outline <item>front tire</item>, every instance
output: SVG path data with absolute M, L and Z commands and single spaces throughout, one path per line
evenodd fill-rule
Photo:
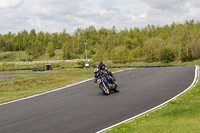
M 103 93 L 103 95 L 110 95 L 110 91 L 108 87 L 103 83 L 104 84 L 100 86 L 100 88 Z

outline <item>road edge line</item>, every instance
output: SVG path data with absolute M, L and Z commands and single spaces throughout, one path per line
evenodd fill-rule
M 112 128 L 124 123 L 127 123 L 134 120 L 135 119 L 139 117 L 149 113 L 164 106 L 171 101 L 175 100 L 176 99 L 182 95 L 186 92 L 194 87 L 197 83 L 199 79 L 199 66 L 197 65 L 195 65 L 195 76 L 193 81 L 191 85 L 186 89 L 177 95 L 163 103 L 144 112 L 141 113 L 130 118 L 118 123 L 106 128 L 96 132 L 97 133 L 101 133 L 109 130 L 112 129 Z

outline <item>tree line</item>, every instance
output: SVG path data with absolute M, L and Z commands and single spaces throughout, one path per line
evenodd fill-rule
M 190 61 L 200 59 L 200 22 L 196 22 L 193 20 L 189 20 L 191 21 L 187 21 L 183 24 L 172 23 L 171 25 L 157 26 L 153 25 L 149 25 L 144 28 L 137 28 L 125 29 L 117 32 L 116 28 L 114 26 L 110 29 L 102 28 L 96 31 L 95 27 L 91 26 L 85 29 L 77 28 L 72 35 L 67 33 L 65 28 L 61 33 L 45 33 L 41 31 L 37 33 L 34 28 L 29 32 L 25 30 L 17 33 L 17 34 L 9 32 L 8 34 L 0 35 L 0 51 L 26 51 L 26 53 L 35 57 L 43 55 L 47 51 L 50 57 L 55 56 L 55 49 L 63 49 L 63 59 L 85 58 L 85 51 L 83 43 L 87 42 L 88 57 L 93 59 L 97 61 L 101 60 L 112 60 L 113 62 L 117 62 L 124 63 L 134 61 L 140 61 L 155 62 L 159 61 L 164 62 L 170 62 L 176 60 L 186 61 Z

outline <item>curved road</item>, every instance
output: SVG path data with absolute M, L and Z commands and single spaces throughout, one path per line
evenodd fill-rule
M 72 133 L 92 133 L 100 130 L 136 115 L 141 113 L 166 101 L 183 91 L 193 82 L 195 73 L 195 66 L 185 66 L 183 67 L 170 67 L 156 68 L 134 69 L 114 74 L 118 82 L 120 89 L 120 93 L 114 93 L 109 96 L 104 96 L 98 92 L 100 92 L 97 85 L 90 81 L 57 91 L 25 100 L 3 105 L 0 106 L 0 133 Z

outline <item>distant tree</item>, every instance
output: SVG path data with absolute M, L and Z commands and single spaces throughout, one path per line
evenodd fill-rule
M 132 39 L 128 37 L 126 39 L 125 37 L 124 45 L 129 49 L 133 49 L 134 48 L 133 39 Z
M 112 61 L 118 63 L 116 62 L 121 63 L 125 63 L 129 61 L 129 50 L 124 46 L 119 46 L 115 48 L 111 51 L 111 59 Z
M 48 44 L 49 43 L 51 38 L 49 37 L 51 37 L 50 32 L 49 34 L 48 32 L 44 34 L 44 37 L 43 44 L 45 47 L 46 48 Z
M 178 53 L 179 53 L 179 57 L 181 60 L 183 62 L 188 60 L 187 57 L 187 52 L 186 48 L 183 44 L 179 44 Z
M 5 45 L 3 36 L 0 34 L 0 51 L 5 51 Z
M 22 33 L 19 32 L 16 37 L 15 42 L 16 46 L 15 44 L 14 50 L 17 51 L 23 51 L 24 50 L 24 46 Z
M 30 39 L 29 41 L 30 37 L 29 39 L 29 33 L 25 30 L 21 32 L 22 37 L 23 41 L 23 51 L 29 51 L 27 50 L 30 45 Z
M 194 34 L 194 38 L 193 36 L 191 43 L 192 47 L 192 55 L 194 59 L 200 59 L 200 40 L 197 34 L 195 36 Z
M 83 43 L 87 42 L 88 57 L 97 60 L 111 60 L 116 61 L 123 62 L 138 60 L 145 60 L 149 62 L 156 61 L 169 62 L 174 60 L 189 61 L 200 59 L 200 21 L 189 20 L 182 24 L 178 24 L 174 23 L 174 22 L 170 25 L 161 26 L 149 25 L 141 29 L 136 27 L 129 29 L 126 28 L 120 31 L 116 30 L 115 25 L 110 29 L 103 28 L 96 30 L 94 26 L 90 26 L 85 29 L 77 28 L 72 35 L 67 33 L 65 28 L 61 33 L 48 33 L 40 32 L 36 33 L 35 29 L 32 29 L 29 33 L 25 30 L 21 32 L 15 33 L 8 32 L 8 34 L 4 34 L 0 35 L 0 51 L 26 51 L 29 55 L 29 56 L 33 58 L 44 54 L 46 50 L 49 54 L 49 56 L 53 56 L 53 52 L 49 52 L 58 49 L 63 49 L 63 59 L 81 58 L 85 58 L 85 51 Z
M 150 38 L 152 39 L 147 39 L 149 40 L 145 41 L 144 46 L 144 52 L 146 56 L 146 60 L 149 62 L 153 62 L 158 61 L 160 60 L 160 56 L 161 50 L 164 45 L 164 42 L 162 38 Z
M 165 47 L 166 48 L 163 48 L 161 52 L 160 59 L 161 61 L 167 63 L 175 60 L 175 55 L 173 51 L 169 48 Z
M 5 51 L 13 51 L 13 43 L 12 45 L 13 41 L 13 36 L 11 32 L 9 32 L 9 33 L 4 35 L 3 38 L 4 38 L 4 42 L 5 46 L 4 44 L 5 48 Z
M 62 31 L 59 35 L 58 33 L 58 39 L 57 37 L 58 41 L 56 47 L 57 49 L 61 49 L 64 43 L 70 38 L 71 38 L 71 34 L 70 36 L 67 32 L 66 34 L 66 29 L 64 29 L 63 32 Z
M 53 43 L 55 47 L 56 45 L 56 49 L 58 49 L 59 48 L 58 43 L 58 33 L 53 33 L 51 36 L 51 40 Z
M 30 55 L 31 55 L 35 54 L 36 50 L 37 49 L 33 46 L 35 46 L 36 38 L 36 34 L 35 29 L 32 29 L 30 32 L 29 36 L 28 34 L 28 40 L 27 38 L 28 42 L 26 42 L 26 52 Z
M 65 42 L 62 49 L 63 49 L 63 60 L 67 60 L 71 58 L 71 54 L 70 54 L 68 46 L 69 46 L 68 43 L 69 42 Z
M 132 50 L 131 53 L 133 54 L 129 55 L 133 58 L 140 58 L 144 56 L 144 49 L 140 46 L 138 46 L 138 47 Z
M 54 47 L 53 42 L 48 42 L 47 46 L 47 50 L 49 57 L 51 57 L 55 56 L 55 51 Z

